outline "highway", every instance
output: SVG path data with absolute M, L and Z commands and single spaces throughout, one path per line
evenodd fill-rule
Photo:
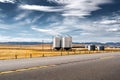
M 74 55 L 64 56 L 48 57 L 38 58 L 20 59 L 8 60 L 0 60 L 0 80 L 120 80 L 120 52 L 116 52 L 118 53 L 107 53 L 89 54 Z

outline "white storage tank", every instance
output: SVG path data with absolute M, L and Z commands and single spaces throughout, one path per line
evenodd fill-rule
M 60 50 L 61 48 L 61 41 L 63 39 L 59 36 L 55 36 L 53 39 L 53 49 Z
M 97 49 L 100 51 L 101 50 L 105 50 L 105 47 L 103 45 L 99 45 L 98 47 L 97 45 Z
M 95 50 L 96 48 L 96 46 L 92 44 L 88 46 L 88 50 Z
M 66 50 L 68 50 L 72 48 L 72 37 L 67 35 L 68 36 L 64 36 L 62 39 L 62 48 Z

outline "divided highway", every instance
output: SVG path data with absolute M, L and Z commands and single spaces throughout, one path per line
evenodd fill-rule
M 108 53 L 90 54 L 77 55 L 61 56 L 51 57 L 37 58 L 25 59 L 7 60 L 0 60 L 0 80 L 120 80 L 120 52 L 116 53 Z

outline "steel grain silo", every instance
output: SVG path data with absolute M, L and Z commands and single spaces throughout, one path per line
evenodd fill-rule
M 72 48 L 72 37 L 70 36 L 64 36 L 62 39 L 62 48 L 66 50 L 68 50 Z
M 55 36 L 53 39 L 53 49 L 60 50 L 61 48 L 61 41 L 63 39 L 59 36 Z

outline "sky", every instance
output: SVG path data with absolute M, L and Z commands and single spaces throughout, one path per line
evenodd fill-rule
M 0 42 L 40 42 L 43 40 L 47 42 L 51 42 L 52 37 L 58 35 L 63 36 L 68 35 L 72 36 L 73 40 L 73 42 L 120 42 L 120 0 L 0 0 Z

